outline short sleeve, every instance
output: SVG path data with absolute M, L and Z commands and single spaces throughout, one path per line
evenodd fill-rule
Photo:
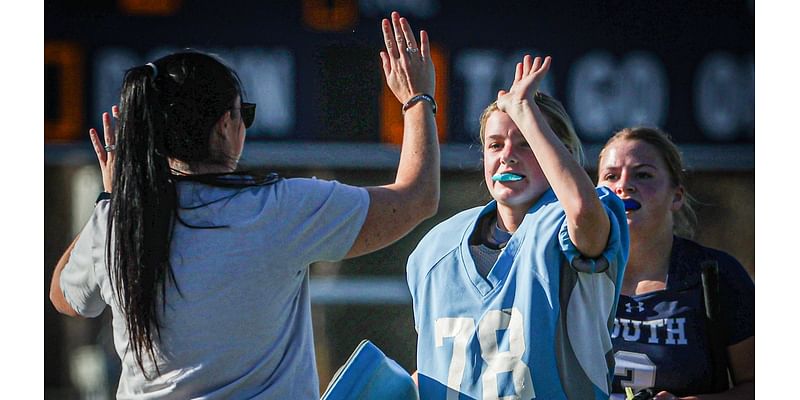
M 286 216 L 290 226 L 294 227 L 292 234 L 303 247 L 297 251 L 302 253 L 309 263 L 317 261 L 337 261 L 342 259 L 351 248 L 365 221 L 370 202 L 369 195 L 366 189 L 333 181 L 300 178 L 287 180 L 288 187 L 281 200 L 282 214 Z
M 61 289 L 67 302 L 80 315 L 86 317 L 96 317 L 101 314 L 106 305 L 101 293 L 101 283 L 96 272 L 96 268 L 105 268 L 105 248 L 107 225 L 106 227 L 110 201 L 106 200 L 98 203 L 89 221 L 80 233 L 79 237 L 71 253 L 68 261 L 61 273 L 60 280 Z
M 725 329 L 728 333 L 727 346 L 733 345 L 755 334 L 754 295 L 755 290 L 753 281 L 740 263 L 731 256 L 725 254 L 719 258 L 719 295 L 720 309 L 724 319 Z
M 566 218 L 562 221 L 558 236 L 561 249 L 568 261 L 570 266 L 579 272 L 592 273 L 598 273 L 607 271 L 611 265 L 616 265 L 615 271 L 626 264 L 629 245 L 627 222 L 623 203 L 615 194 L 605 187 L 597 188 L 598 196 L 609 218 L 610 224 L 609 236 L 606 247 L 601 255 L 596 258 L 586 258 L 577 249 L 569 237 L 568 226 Z

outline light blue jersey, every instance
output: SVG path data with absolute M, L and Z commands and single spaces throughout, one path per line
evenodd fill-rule
M 485 279 L 478 273 L 469 249 L 469 238 L 483 215 L 496 212 L 496 203 L 464 211 L 438 225 L 427 234 L 409 258 L 407 274 L 413 301 L 415 326 L 418 333 L 417 364 L 421 399 L 532 399 L 607 399 L 613 370 L 613 359 L 610 335 L 629 245 L 626 217 L 622 201 L 606 187 L 596 190 L 610 218 L 610 237 L 602 256 L 591 260 L 582 258 L 569 237 L 565 213 L 552 190 L 548 190 L 530 209 L 519 228 L 510 239 Z

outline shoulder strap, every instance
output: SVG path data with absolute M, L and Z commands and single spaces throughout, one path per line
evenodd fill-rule
M 706 313 L 709 323 L 709 339 L 711 347 L 711 354 L 714 365 L 712 376 L 715 392 L 727 390 L 730 386 L 729 385 L 727 351 L 725 344 L 724 334 L 723 329 L 719 314 L 719 268 L 717 260 L 713 259 L 708 259 L 700 263 L 703 293 Z

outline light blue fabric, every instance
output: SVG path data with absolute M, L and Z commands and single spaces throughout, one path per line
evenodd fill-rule
M 417 361 L 420 399 L 470 398 L 479 399 L 508 396 L 550 399 L 593 399 L 608 398 L 609 382 L 612 372 L 610 330 L 628 251 L 628 234 L 623 202 L 607 188 L 598 188 L 597 193 L 611 221 L 610 238 L 602 256 L 594 260 L 583 259 L 569 238 L 564 210 L 552 191 L 548 191 L 533 205 L 485 278 L 479 274 L 469 250 L 468 240 L 481 216 L 496 211 L 496 202 L 462 212 L 435 227 L 423 239 L 409 258 L 407 276 L 412 296 L 416 329 L 418 333 Z
M 348 360 L 336 374 L 321 399 L 326 400 L 382 400 L 386 399 L 399 400 L 419 400 L 416 385 L 408 373 L 396 362 L 388 357 L 376 346 L 368 340 L 363 340 Z
M 130 351 L 126 352 L 128 340 L 123 316 L 116 304 L 104 261 L 108 201 L 100 202 L 80 237 L 61 276 L 61 285 L 67 300 L 75 310 L 87 317 L 97 316 L 107 304 L 111 304 L 115 347 L 122 361 L 118 398 L 231 399 L 319 399 L 319 386 L 314 355 L 308 287 L 309 264 L 316 261 L 333 261 L 342 259 L 351 247 L 364 222 L 369 204 L 369 196 L 365 189 L 317 179 L 285 179 L 272 185 L 242 189 L 215 188 L 191 182 L 179 182 L 180 216 L 186 223 L 197 226 L 226 226 L 218 229 L 196 229 L 177 223 L 173 236 L 171 262 L 180 293 L 171 285 L 167 285 L 167 308 L 160 316 L 163 325 L 157 351 L 162 375 L 151 382 L 145 380 Z M 190 207 L 210 202 L 206 207 Z

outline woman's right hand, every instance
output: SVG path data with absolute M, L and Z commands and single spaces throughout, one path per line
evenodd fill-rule
M 391 25 L 388 19 L 382 19 L 382 28 L 386 50 L 380 52 L 384 72 L 388 86 L 399 101 L 404 104 L 415 95 L 424 93 L 435 97 L 435 71 L 431 56 L 429 39 L 426 31 L 420 31 L 420 45 L 418 45 L 408 21 L 396 12 L 391 13 Z
M 111 125 L 111 119 L 113 114 L 113 119 L 119 119 L 119 108 L 115 104 L 112 108 L 112 115 L 107 112 L 103 113 L 102 117 L 103 125 L 104 140 L 105 146 L 101 143 L 99 136 L 95 128 L 90 128 L 89 133 L 92 144 L 100 165 L 103 182 L 104 192 L 112 193 L 113 186 L 113 171 L 115 159 L 115 152 L 116 140 L 114 132 Z
M 372 252 L 387 246 L 405 236 L 422 221 L 436 214 L 438 209 L 440 185 L 440 158 L 436 123 L 432 107 L 424 105 L 411 107 L 403 118 L 403 132 L 400 158 L 394 182 L 385 185 L 368 187 L 370 200 L 366 218 L 356 239 L 345 257 L 351 258 Z M 420 30 L 420 46 L 418 46 L 408 21 L 393 11 L 391 24 L 386 18 L 381 23 L 386 48 L 380 54 L 388 86 L 399 101 L 405 105 L 414 95 L 424 94 L 435 96 L 435 75 L 427 33 Z
M 522 62 L 516 65 L 515 77 L 511 87 L 508 91 L 500 90 L 497 97 L 497 105 L 500 110 L 510 115 L 513 119 L 516 112 L 523 108 L 526 103 L 530 106 L 535 106 L 534 97 L 542 80 L 543 80 L 549 70 L 552 57 L 546 56 L 543 61 L 541 57 L 535 57 L 535 59 L 529 55 L 525 55 Z

